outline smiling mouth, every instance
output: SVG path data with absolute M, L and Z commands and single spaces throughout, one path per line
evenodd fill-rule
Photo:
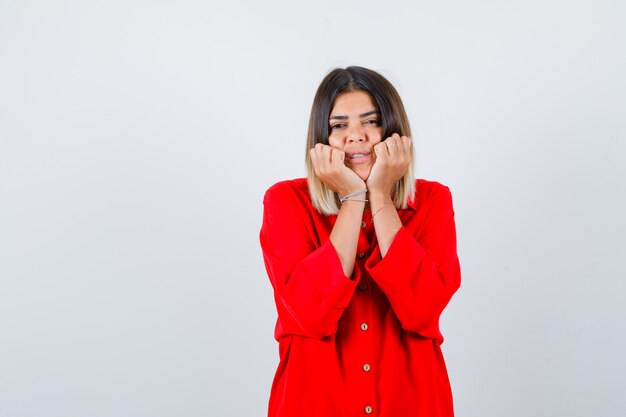
M 372 156 L 371 152 L 361 152 L 363 153 L 358 153 L 350 154 L 348 160 L 347 158 L 346 163 L 350 162 L 350 165 L 354 167 L 358 165 L 366 164 L 370 164 Z
M 370 156 L 370 153 L 368 152 L 366 153 L 356 153 L 349 156 L 349 160 L 357 161 L 362 160 L 364 160 Z

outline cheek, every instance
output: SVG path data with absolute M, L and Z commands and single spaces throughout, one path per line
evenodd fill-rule
M 330 136 L 329 134 L 328 142 L 330 146 L 334 148 L 340 149 L 342 148 L 341 144 L 341 140 L 336 137 L 336 136 L 331 134 Z
M 381 142 L 382 140 L 383 133 L 382 128 L 378 127 L 370 132 L 369 139 L 371 143 L 375 145 L 376 144 Z

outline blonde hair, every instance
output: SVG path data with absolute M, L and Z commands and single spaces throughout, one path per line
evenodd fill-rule
M 383 133 L 383 139 L 397 133 L 402 136 L 411 136 L 410 125 L 402 102 L 398 93 L 391 83 L 381 75 L 376 72 L 362 67 L 352 66 L 344 69 L 338 68 L 331 71 L 322 81 L 318 88 L 314 98 L 309 121 L 306 150 L 306 164 L 309 192 L 313 206 L 321 213 L 327 215 L 338 215 L 340 202 L 338 196 L 324 184 L 314 171 L 309 152 L 318 143 L 328 144 L 328 138 L 330 133 L 329 118 L 335 99 L 342 93 L 354 91 L 364 91 L 371 95 L 380 110 Z M 403 177 L 398 180 L 393 188 L 391 197 L 396 208 L 401 209 L 406 209 L 409 201 L 414 198 L 415 189 L 414 166 L 414 147 L 410 146 L 411 158 L 409 167 Z

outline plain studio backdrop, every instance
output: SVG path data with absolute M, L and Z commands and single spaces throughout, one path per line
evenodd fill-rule
M 107 1 L 0 1 L 0 417 L 264 416 L 279 349 L 273 335 L 276 310 L 258 242 L 264 190 L 279 180 L 304 176 L 305 134 L 314 91 L 325 74 L 336 66 L 361 65 L 381 72 L 393 82 L 404 100 L 413 128 L 418 177 L 443 182 L 453 191 L 463 283 L 443 315 L 444 348 L 458 417 L 626 416 L 626 287 L 626 221 L 626 8 L 622 1 L 318 2 Z

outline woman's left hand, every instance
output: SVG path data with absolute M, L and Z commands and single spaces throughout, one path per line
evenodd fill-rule
M 404 176 L 408 169 L 411 161 L 411 154 L 410 150 L 412 138 L 395 133 L 391 136 L 374 146 L 374 151 L 376 156 L 376 160 L 367 179 L 366 184 L 370 194 L 375 193 L 377 194 L 390 195 L 395 183 Z

